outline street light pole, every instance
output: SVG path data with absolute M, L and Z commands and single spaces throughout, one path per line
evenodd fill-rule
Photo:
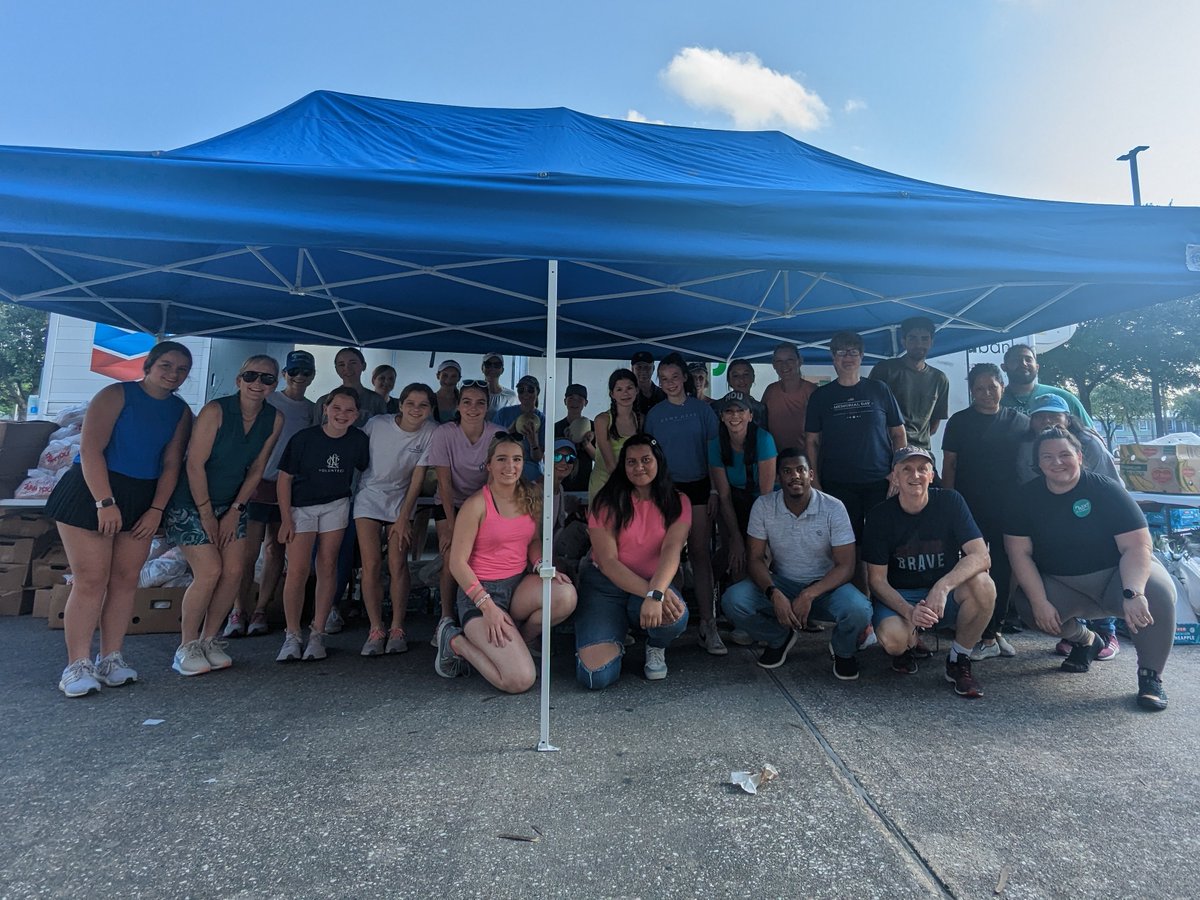
M 1140 187 L 1137 164 L 1137 155 L 1141 152 L 1149 149 L 1149 146 L 1137 146 L 1124 155 L 1118 157 L 1116 161 L 1129 161 L 1130 167 L 1133 196 L 1133 205 L 1137 206 L 1141 205 Z

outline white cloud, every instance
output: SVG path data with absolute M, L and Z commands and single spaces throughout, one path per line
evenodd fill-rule
M 855 98 L 851 98 L 846 101 L 843 107 L 844 114 L 852 114 L 867 109 L 867 103 L 863 100 Z
M 625 117 L 625 121 L 662 125 L 668 124 L 661 120 L 651 119 L 646 116 L 635 109 L 630 108 Z
M 661 74 L 664 83 L 690 105 L 698 109 L 722 112 L 731 117 L 736 128 L 744 130 L 777 127 L 787 130 L 811 131 L 821 128 L 828 119 L 829 109 L 820 97 L 793 77 L 766 67 L 756 55 L 751 53 L 727 53 L 714 49 L 688 47 L 680 50 Z

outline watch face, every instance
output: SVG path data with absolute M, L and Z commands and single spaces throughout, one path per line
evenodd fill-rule
M 1136 593 L 1130 589 L 1123 589 L 1123 595 L 1125 599 L 1133 599 L 1136 595 Z

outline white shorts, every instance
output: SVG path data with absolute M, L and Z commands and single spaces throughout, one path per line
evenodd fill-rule
M 329 503 L 300 507 L 293 507 L 292 512 L 295 533 L 326 533 L 346 529 L 349 520 L 350 498 L 343 498 Z

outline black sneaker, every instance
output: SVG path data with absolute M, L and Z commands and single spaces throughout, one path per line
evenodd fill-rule
M 1146 709 L 1157 711 L 1165 710 L 1168 705 L 1168 699 L 1157 671 L 1146 668 L 1139 668 L 1137 673 L 1139 686 L 1137 699 L 1138 705 Z
M 846 681 L 859 679 L 860 669 L 859 664 L 856 656 L 844 657 L 834 655 L 834 661 L 833 670 L 836 678 Z
M 918 634 L 914 645 L 909 649 L 915 659 L 930 659 L 933 655 L 933 650 L 925 644 Z
M 1067 657 L 1062 663 L 1060 668 L 1064 671 L 1072 673 L 1085 673 L 1089 671 L 1091 662 L 1096 659 L 1106 646 L 1106 642 L 1094 632 L 1087 630 L 1088 641 L 1071 644 L 1071 649 Z
M 758 659 L 758 666 L 767 669 L 779 668 L 786 660 L 788 654 L 798 639 L 799 631 L 791 630 L 787 639 L 781 646 L 764 648 Z
M 952 662 L 947 656 L 945 679 L 953 684 L 956 693 L 960 696 L 968 698 L 976 698 L 984 696 L 982 688 L 972 675 L 970 658 L 963 654 L 959 654 L 957 661 Z
M 915 674 L 918 670 L 917 663 L 912 650 L 909 649 L 898 655 L 891 657 L 891 666 L 893 671 L 899 673 L 908 675 Z

